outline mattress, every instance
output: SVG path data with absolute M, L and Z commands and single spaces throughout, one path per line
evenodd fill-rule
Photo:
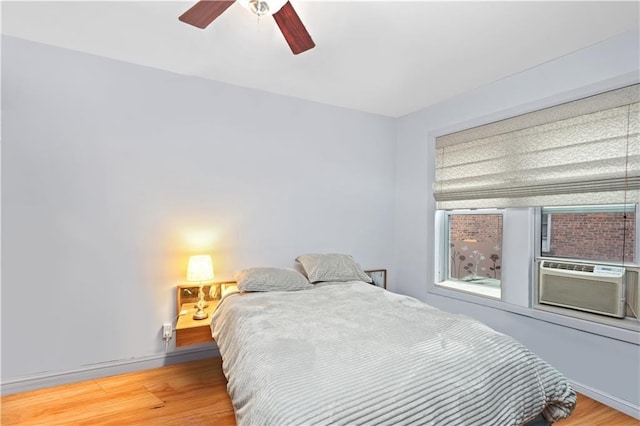
M 238 425 L 522 425 L 543 419 L 552 422 L 569 416 L 575 405 L 576 395 L 565 377 L 554 368 L 513 339 L 465 316 L 444 312 L 413 298 L 396 294 L 362 282 L 317 284 L 313 289 L 300 291 L 225 294 L 212 318 L 212 334 L 218 344 Z

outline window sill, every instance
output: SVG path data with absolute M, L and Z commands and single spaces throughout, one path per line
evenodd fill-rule
M 446 297 L 495 309 L 501 310 L 566 327 L 634 344 L 640 346 L 640 323 L 631 319 L 619 320 L 596 316 L 598 321 L 590 320 L 595 314 L 582 313 L 577 311 L 567 314 L 566 309 L 543 306 L 539 305 L 535 308 L 525 307 L 504 302 L 498 299 L 458 289 L 449 285 L 452 282 L 446 281 L 434 285 L 428 292 L 437 296 Z
M 501 287 L 494 287 L 480 284 L 476 284 L 462 281 L 444 281 L 435 285 L 442 287 L 471 294 L 489 298 L 496 300 L 501 300 Z
M 634 319 L 630 318 L 621 319 L 574 310 L 545 305 L 534 305 L 531 316 L 534 318 L 564 326 L 573 328 L 619 340 L 640 345 L 640 322 Z

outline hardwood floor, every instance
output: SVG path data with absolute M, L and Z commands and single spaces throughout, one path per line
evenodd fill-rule
M 226 379 L 222 373 L 220 357 L 110 377 L 86 381 L 58 387 L 5 396 L 1 398 L 1 425 L 196 425 L 235 425 L 234 411 L 226 391 Z
M 210 425 L 231 426 L 235 425 L 233 409 L 226 391 L 226 381 L 222 373 L 220 357 L 203 360 L 61 386 L 5 396 L 0 399 L 1 412 L 0 425 L 155 425 Z M 560 426 L 639 426 L 640 422 L 579 394 L 577 407 L 572 417 L 556 424 Z
M 577 404 L 572 415 L 568 418 L 554 424 L 560 426 L 640 426 L 640 421 L 633 418 L 600 403 L 581 394 L 578 394 Z

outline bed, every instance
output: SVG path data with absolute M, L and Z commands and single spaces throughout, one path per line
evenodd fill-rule
M 444 312 L 413 298 L 392 293 L 361 280 L 319 282 L 294 290 L 277 288 L 271 291 L 241 291 L 233 287 L 225 291 L 211 322 L 212 334 L 218 344 L 238 425 L 538 425 L 548 424 L 569 416 L 575 405 L 576 395 L 567 380 L 558 371 L 514 340 L 466 316 Z

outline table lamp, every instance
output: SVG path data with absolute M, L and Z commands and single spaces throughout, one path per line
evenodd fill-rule
M 213 280 L 214 274 L 211 256 L 207 255 L 190 256 L 187 271 L 187 282 L 196 284 L 199 286 L 198 299 L 196 306 L 196 311 L 193 316 L 193 319 L 198 320 L 206 319 L 208 315 L 204 310 L 207 304 L 204 298 L 204 293 L 203 288 L 204 284 Z

